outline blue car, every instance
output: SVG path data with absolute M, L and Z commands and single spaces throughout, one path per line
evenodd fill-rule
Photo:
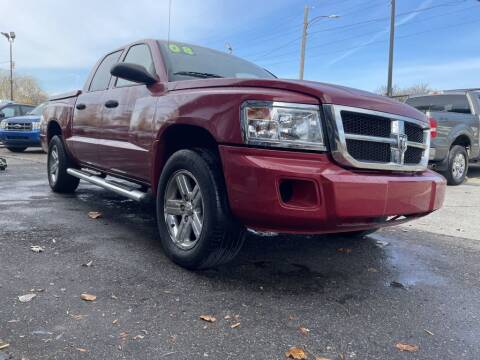
M 9 150 L 13 152 L 22 152 L 29 147 L 40 147 L 40 124 L 42 112 L 46 104 L 47 103 L 42 103 L 24 116 L 16 116 L 5 119 L 0 122 L 0 140 L 5 146 Z

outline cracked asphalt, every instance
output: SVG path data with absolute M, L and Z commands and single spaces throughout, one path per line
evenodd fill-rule
M 383 230 L 365 239 L 290 236 L 264 237 L 250 235 L 238 259 L 230 265 L 202 272 L 189 272 L 171 263 L 162 252 L 158 240 L 153 207 L 139 204 L 82 182 L 77 192 L 70 196 L 53 194 L 48 187 L 44 154 L 33 151 L 14 155 L 0 148 L 0 156 L 8 156 L 8 169 L 0 172 L 0 344 L 10 344 L 0 352 L 1 359 L 285 359 L 285 352 L 293 345 L 305 349 L 310 360 L 320 356 L 330 359 L 480 359 L 480 236 L 478 231 L 480 208 L 480 170 L 473 169 L 467 185 L 448 189 L 446 208 L 410 225 Z M 394 345 L 399 342 L 418 345 L 418 352 L 400 352 Z M 79 298 L 82 293 L 96 294 L 96 301 L 86 302 Z M 100 211 L 104 216 L 94 221 L 87 216 L 88 211 Z M 21 303 L 17 296 L 36 293 L 31 302 Z M 218 321 L 210 323 L 198 319 L 202 315 L 213 315 Z M 36 254 L 29 248 L 35 244 L 46 250 Z M 300 325 L 310 330 L 306 336 L 299 331 Z

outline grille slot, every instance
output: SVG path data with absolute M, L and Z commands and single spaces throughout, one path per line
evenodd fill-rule
M 360 141 L 362 140 L 346 139 L 347 149 L 350 154 L 354 158 L 359 161 L 370 161 L 387 163 L 390 162 L 391 156 L 391 149 L 390 144 L 384 143 L 374 142 Z
M 420 163 L 421 160 L 423 155 L 424 150 L 419 148 L 409 147 L 406 151 L 404 156 L 404 160 L 405 164 L 416 164 Z
M 367 114 L 357 113 L 349 111 L 342 111 L 341 113 L 343 126 L 345 133 L 361 135 L 383 137 L 390 137 L 391 129 L 391 120 L 388 118 L 378 116 L 374 116 Z
M 32 124 L 30 123 L 14 123 L 8 122 L 6 126 L 5 130 L 12 131 L 28 131 L 32 130 Z
M 405 123 L 405 133 L 408 137 L 408 141 L 420 143 L 423 143 L 423 138 L 424 140 L 423 133 L 423 129 L 419 126 L 415 124 L 411 123 Z

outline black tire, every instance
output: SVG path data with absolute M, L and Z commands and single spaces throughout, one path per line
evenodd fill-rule
M 71 193 L 75 191 L 79 184 L 80 179 L 72 176 L 67 173 L 67 169 L 74 166 L 65 149 L 64 143 L 60 137 L 54 135 L 49 144 L 47 160 L 47 173 L 50 186 L 53 191 L 59 193 Z M 58 161 L 57 166 L 58 170 L 54 175 L 52 171 L 55 157 L 54 153 L 57 154 Z
M 465 147 L 458 145 L 454 145 L 450 150 L 448 157 L 448 166 L 446 171 L 442 173 L 446 178 L 448 185 L 456 186 L 461 184 L 465 181 L 468 170 L 469 162 L 468 155 L 467 151 Z M 459 161 L 463 164 L 461 165 L 457 162 Z M 461 169 L 463 166 L 463 170 Z
M 167 256 L 178 265 L 193 270 L 210 268 L 231 261 L 239 252 L 244 242 L 246 232 L 244 227 L 234 219 L 229 208 L 224 180 L 218 156 L 214 152 L 204 149 L 195 149 L 193 150 L 180 150 L 173 154 L 166 163 L 159 180 L 156 199 L 158 227 L 162 246 Z M 194 235 L 193 222 L 194 215 L 191 216 L 192 221 L 188 233 L 196 238 L 191 244 L 191 248 L 186 249 L 175 243 L 173 232 L 176 224 L 180 227 L 185 215 L 165 215 L 164 201 L 173 193 L 169 190 L 178 176 L 183 174 L 190 177 L 190 187 L 194 184 L 198 184 L 200 191 L 200 197 L 202 205 L 202 226 L 198 236 Z M 190 200 L 190 204 L 196 206 L 194 200 Z M 171 220 L 175 218 L 181 221 Z M 191 205 L 190 209 L 194 209 Z
M 8 147 L 7 145 L 7 149 L 12 152 L 16 153 L 20 153 L 25 151 L 28 148 L 26 147 Z

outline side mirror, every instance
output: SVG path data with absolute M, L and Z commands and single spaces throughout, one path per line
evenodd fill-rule
M 137 83 L 141 83 L 147 85 L 151 85 L 159 81 L 158 79 L 149 73 L 146 68 L 140 65 L 131 63 L 118 63 L 112 67 L 110 72 L 113 76 Z

